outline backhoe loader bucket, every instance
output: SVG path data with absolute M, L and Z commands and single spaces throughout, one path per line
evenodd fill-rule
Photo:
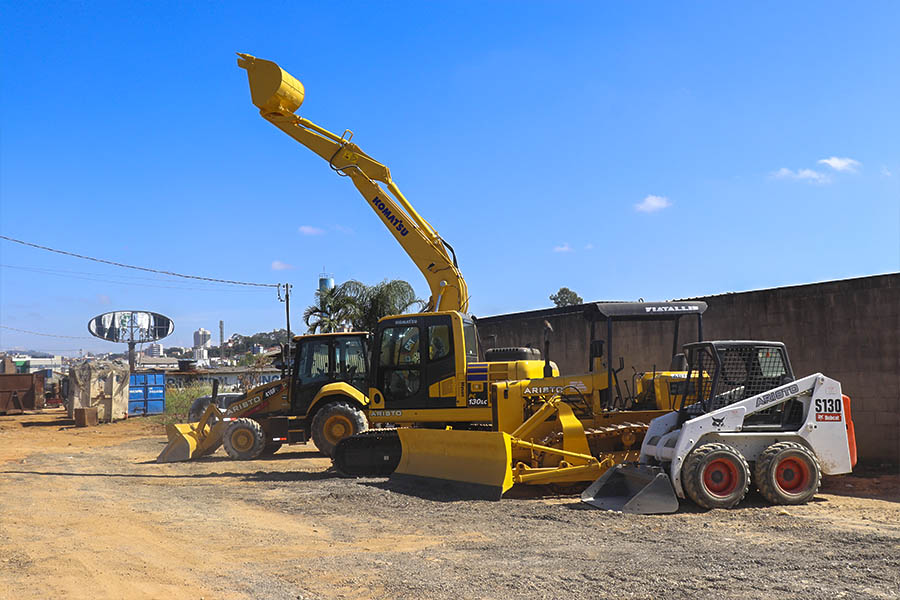
M 660 514 L 677 512 L 679 505 L 678 500 L 666 473 L 662 468 L 637 464 L 619 464 L 608 470 L 584 491 L 581 497 L 582 501 L 598 508 L 637 514 Z
M 170 424 L 165 427 L 168 438 L 168 443 L 157 458 L 156 462 L 161 463 L 185 461 L 201 457 L 212 453 L 221 445 L 224 428 L 224 423 L 219 421 L 211 427 L 202 420 L 198 423 L 176 424 Z
M 391 476 L 391 481 L 437 483 L 442 491 L 449 485 L 448 491 L 453 497 L 498 500 L 513 485 L 511 439 L 508 434 L 500 432 L 415 429 L 400 428 L 397 432 L 401 442 L 402 454 L 397 468 Z

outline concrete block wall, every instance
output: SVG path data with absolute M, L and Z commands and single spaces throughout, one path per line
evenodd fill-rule
M 694 298 L 708 302 L 709 308 L 703 316 L 704 339 L 750 339 L 782 341 L 786 344 L 795 374 L 801 376 L 819 371 L 842 382 L 843 392 L 851 397 L 860 461 L 900 464 L 900 273 Z M 587 371 L 589 327 L 582 314 L 583 306 L 578 306 L 478 318 L 480 335 L 486 347 L 541 345 L 544 319 L 555 328 L 551 343 L 551 359 L 556 361 L 563 373 L 578 373 Z M 613 341 L 614 366 L 618 367 L 618 356 L 623 356 L 629 381 L 632 365 L 637 371 L 668 368 L 671 357 L 672 327 L 667 323 L 617 323 Z M 685 317 L 682 321 L 679 343 L 693 341 L 697 338 L 692 318 Z M 595 338 L 606 338 L 605 326 L 598 324 Z

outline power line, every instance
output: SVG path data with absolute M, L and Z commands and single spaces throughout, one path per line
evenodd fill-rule
M 144 267 L 130 265 L 113 261 L 91 257 L 48 247 L 0 235 L 0 238 L 11 242 L 60 254 L 110 265 L 142 271 L 167 275 L 189 279 L 237 285 L 272 288 L 277 288 L 279 284 L 270 284 L 246 282 L 220 279 L 189 275 L 168 271 Z
M 3 325 L 0 325 L 0 328 L 18 332 L 41 336 L 48 337 L 70 339 L 80 339 L 89 340 L 94 338 L 83 336 L 71 336 L 51 334 L 37 332 L 21 329 L 16 328 Z
M 188 285 L 163 285 L 148 283 L 142 283 L 134 281 L 119 281 L 103 278 L 104 277 L 116 277 L 148 281 L 173 282 L 176 280 L 166 279 L 156 279 L 148 277 L 113 275 L 101 275 L 97 277 L 85 277 L 74 274 L 81 272 L 55 269 L 49 269 L 0 264 L 0 268 L 13 269 L 81 280 L 115 284 L 131 287 L 146 287 L 158 289 L 171 289 L 189 291 L 242 292 L 251 292 L 256 290 L 227 287 L 211 283 L 208 287 L 192 287 Z M 88 275 L 98 275 L 100 274 L 86 273 Z

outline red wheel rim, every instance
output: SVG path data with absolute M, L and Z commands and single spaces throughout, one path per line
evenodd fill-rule
M 787 493 L 794 494 L 802 492 L 807 488 L 810 477 L 810 472 L 806 461 L 795 457 L 788 457 L 781 460 L 777 465 L 775 471 L 775 479 L 778 486 Z
M 712 461 L 704 468 L 703 475 L 703 482 L 705 487 L 712 495 L 720 497 L 727 497 L 735 491 L 738 485 L 738 470 L 735 464 L 731 460 L 719 458 Z

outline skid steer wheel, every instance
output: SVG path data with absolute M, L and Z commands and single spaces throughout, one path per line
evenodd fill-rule
M 251 418 L 240 418 L 231 422 L 226 429 L 223 439 L 223 444 L 228 455 L 234 460 L 249 460 L 258 457 L 261 453 L 265 445 L 265 435 L 259 423 Z
M 682 481 L 685 492 L 696 504 L 704 508 L 730 508 L 738 504 L 745 496 L 749 488 L 750 474 L 749 465 L 741 453 L 731 446 L 721 443 L 707 443 L 696 448 L 687 458 L 682 469 Z
M 335 447 L 340 440 L 368 429 L 366 418 L 360 410 L 343 401 L 337 401 L 324 405 L 315 415 L 312 422 L 312 437 L 317 448 L 325 456 L 331 457 Z
M 756 486 L 764 498 L 774 504 L 800 504 L 808 502 L 818 491 L 821 483 L 821 468 L 815 455 L 804 445 L 794 442 L 779 442 L 771 445 L 763 451 L 757 460 L 754 475 Z

